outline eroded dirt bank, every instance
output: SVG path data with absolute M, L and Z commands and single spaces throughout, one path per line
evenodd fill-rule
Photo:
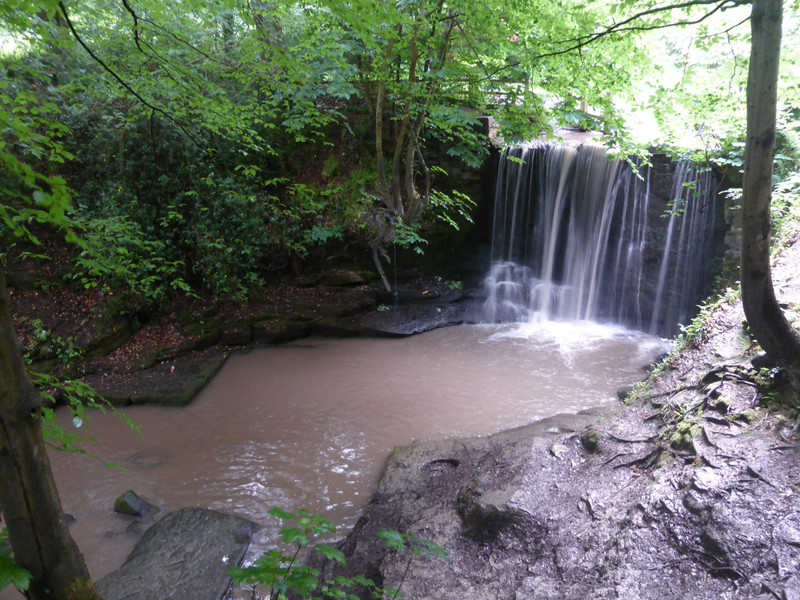
M 698 342 L 667 366 L 636 403 L 598 415 L 559 418 L 485 438 L 422 443 L 394 450 L 374 499 L 343 546 L 351 572 L 369 575 L 386 586 L 401 586 L 408 599 L 639 599 L 800 598 L 800 454 L 796 451 L 797 392 L 783 383 L 786 373 L 762 367 L 742 325 L 744 316 L 737 301 L 715 310 Z M 450 552 L 449 562 L 426 556 L 415 556 L 405 577 L 409 555 L 386 551 L 374 532 L 389 527 L 434 541 Z M 774 271 L 776 293 L 796 323 L 800 286 L 800 243 L 784 251 Z

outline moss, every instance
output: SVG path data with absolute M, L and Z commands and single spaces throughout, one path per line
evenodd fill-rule
M 732 401 L 730 397 L 724 394 L 720 394 L 716 399 L 714 407 L 718 412 L 725 414 L 729 411 Z
M 692 440 L 701 430 L 701 425 L 693 422 L 681 422 L 676 425 L 675 429 L 668 439 L 669 443 L 672 448 L 678 451 L 693 452 Z
M 580 440 L 585 450 L 592 454 L 599 454 L 602 450 L 600 445 L 601 435 L 594 426 L 590 426 L 583 430 L 580 436 Z
M 66 600 L 101 600 L 100 596 L 96 592 L 90 579 L 85 579 L 77 578 L 64 591 L 63 597 Z
M 748 409 L 737 415 L 738 418 L 750 424 L 754 423 L 759 420 L 763 416 L 760 410 L 754 409 Z

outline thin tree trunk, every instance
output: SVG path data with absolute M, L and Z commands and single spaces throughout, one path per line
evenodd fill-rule
M 770 264 L 770 209 L 775 143 L 777 87 L 781 39 L 782 0 L 753 0 L 751 19 L 752 36 L 747 93 L 747 132 L 743 194 L 743 241 L 741 263 L 742 297 L 743 306 L 750 330 L 767 355 L 780 363 L 791 364 L 800 361 L 800 335 L 787 320 L 776 300 L 771 277 Z
M 388 71 L 385 63 L 377 74 L 374 120 L 375 136 L 376 162 L 379 192 L 382 200 L 387 209 L 393 210 L 391 195 L 391 191 L 386 177 L 384 151 L 383 148 L 383 107 L 386 89 L 385 79 Z M 394 39 L 389 41 L 385 54 L 385 60 L 387 64 L 390 60 L 392 51 L 394 46 Z
M 385 170 L 385 164 L 383 150 L 383 104 L 385 89 L 385 85 L 383 81 L 379 80 L 377 84 L 374 119 L 376 156 L 376 163 L 379 193 L 384 204 L 388 209 L 392 209 L 391 196 Z
M 0 483 L 0 503 L 17 564 L 31 572 L 33 577 L 27 596 L 33 600 L 100 600 L 95 592 L 82 556 L 68 531 L 43 441 L 40 419 L 41 397 L 31 383 L 21 356 L 20 347 L 11 320 L 10 301 L 4 274 L 0 270 Z
M 403 201 L 403 187 L 400 175 L 402 158 L 404 150 L 407 146 L 407 136 L 411 118 L 412 106 L 415 100 L 416 94 L 415 88 L 417 81 L 416 71 L 419 57 L 417 46 L 420 25 L 418 22 L 413 29 L 410 41 L 410 54 L 408 71 L 407 86 L 404 104 L 404 112 L 395 141 L 392 163 L 391 178 L 392 193 L 395 205 L 395 212 L 401 217 L 405 216 L 405 207 Z M 412 198 L 407 196 L 406 200 L 410 202 Z M 406 189 L 406 196 L 409 191 Z
M 384 270 L 380 261 L 379 250 L 377 243 L 370 244 L 373 260 L 376 267 L 387 292 L 391 292 L 392 289 Z

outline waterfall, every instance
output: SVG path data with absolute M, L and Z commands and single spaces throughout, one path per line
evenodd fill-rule
M 636 171 L 625 161 L 609 159 L 603 146 L 586 144 L 577 147 L 541 143 L 507 149 L 500 160 L 496 185 L 492 245 L 492 268 L 485 281 L 487 299 L 484 305 L 484 321 L 590 320 L 611 321 L 659 335 L 669 335 L 695 314 L 697 303 L 707 294 L 719 245 L 719 205 L 713 196 L 715 185 L 713 175 L 690 162 L 671 163 L 664 162 L 657 168 L 640 164 Z

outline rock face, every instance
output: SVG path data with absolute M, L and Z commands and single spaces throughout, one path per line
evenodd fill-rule
M 376 494 L 343 547 L 351 574 L 365 574 L 383 586 L 402 587 L 403 597 L 412 600 L 656 599 L 795 598 L 800 590 L 800 496 L 796 479 L 800 458 L 794 449 L 780 448 L 773 437 L 745 424 L 728 433 L 749 433 L 744 437 L 709 434 L 715 446 L 695 440 L 700 457 L 672 451 L 657 441 L 658 428 L 652 407 L 623 408 L 612 414 L 557 418 L 485 438 L 420 443 L 394 450 Z M 374 533 L 386 527 L 433 541 L 450 552 L 450 560 L 387 551 Z M 597 420 L 588 430 L 570 431 Z M 654 464 L 657 449 L 663 462 Z
M 226 574 L 229 568 L 242 560 L 253 533 L 261 527 L 247 520 L 206 509 L 190 508 L 169 513 L 147 530 L 121 568 L 100 580 L 96 585 L 98 592 L 106 600 L 219 600 L 231 582 Z

